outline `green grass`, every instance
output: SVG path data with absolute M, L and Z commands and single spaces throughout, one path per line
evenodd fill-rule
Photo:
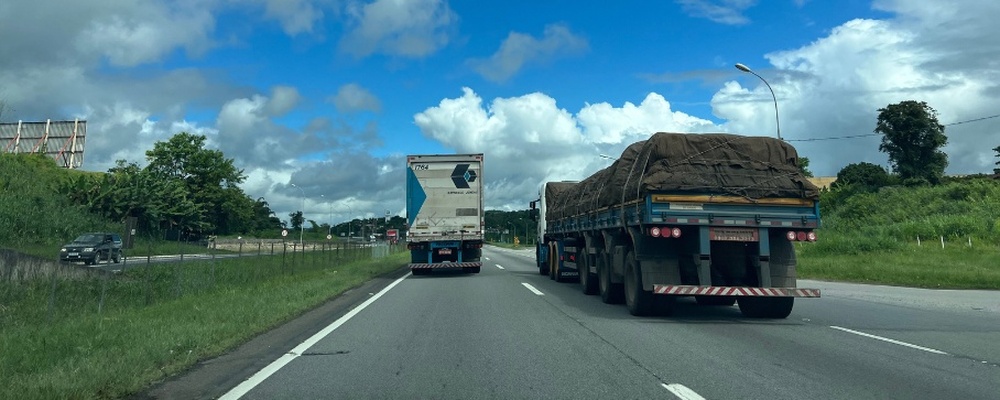
M 160 265 L 133 269 L 112 277 L 99 274 L 82 278 L 75 276 L 56 280 L 56 308 L 48 307 L 52 286 L 49 280 L 9 283 L 0 294 L 0 398 L 37 399 L 62 398 L 118 398 L 140 391 L 151 383 L 184 370 L 200 360 L 216 356 L 372 278 L 404 266 L 408 253 L 398 252 L 383 258 L 351 261 L 351 257 L 335 260 L 332 253 L 296 254 L 294 259 L 290 256 L 257 257 Z
M 923 242 L 919 247 L 915 243 L 887 240 L 869 240 L 864 238 L 835 235 L 831 243 L 825 244 L 822 237 L 818 243 L 802 243 L 797 246 L 798 260 L 798 274 L 800 278 L 930 288 L 965 289 L 1000 289 L 1000 246 L 973 242 L 973 248 L 962 242 L 947 242 L 943 250 L 938 241 Z M 875 248 L 879 243 L 888 244 L 883 248 Z
M 488 244 L 498 247 L 512 249 L 516 249 L 533 248 L 535 244 L 527 244 L 523 242 L 515 246 L 514 244 L 507 242 L 488 242 Z

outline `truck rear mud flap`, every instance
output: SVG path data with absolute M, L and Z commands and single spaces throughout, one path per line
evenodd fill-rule
M 788 297 L 817 298 L 821 297 L 821 293 L 820 289 L 797 288 L 770 288 L 748 287 L 712 286 L 674 285 L 654 285 L 653 293 L 663 295 L 690 296 L 722 296 L 745 297 Z

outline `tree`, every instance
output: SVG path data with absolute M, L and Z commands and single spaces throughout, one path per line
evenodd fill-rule
M 298 230 L 302 226 L 304 222 L 303 211 L 296 211 L 289 214 L 291 226 L 293 230 Z
M 938 184 L 948 163 L 946 154 L 939 149 L 947 143 L 947 138 L 944 133 L 944 126 L 938 122 L 936 111 L 924 102 L 908 100 L 879 109 L 877 124 L 874 132 L 884 135 L 879 150 L 888 154 L 889 161 L 893 169 L 904 182 L 923 181 Z
M 1000 146 L 998 146 L 993 149 L 997 154 L 996 157 L 998 160 L 995 164 L 995 165 L 1000 166 Z M 1000 174 L 1000 168 L 994 168 L 993 172 L 995 173 L 993 174 Z
M 832 183 L 831 188 L 838 188 L 853 185 L 866 190 L 874 190 L 890 184 L 892 179 L 888 172 L 882 167 L 871 163 L 862 162 L 847 165 L 842 170 L 837 173 L 837 180 Z
M 813 173 L 808 169 L 809 167 L 810 161 L 808 157 L 798 157 L 798 166 L 801 172 L 807 177 L 814 177 Z
M 145 152 L 150 165 L 145 168 L 160 179 L 177 181 L 187 187 L 193 202 L 203 210 L 200 220 L 205 224 L 197 229 L 204 231 L 214 231 L 220 234 L 228 234 L 248 231 L 254 227 L 253 201 L 237 185 L 245 180 L 243 171 L 235 167 L 232 159 L 227 159 L 221 151 L 204 148 L 206 137 L 202 135 L 196 135 L 182 132 L 173 136 L 166 142 L 157 142 L 152 150 Z

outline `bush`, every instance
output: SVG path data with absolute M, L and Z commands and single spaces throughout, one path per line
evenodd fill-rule
M 892 186 L 873 191 L 854 185 L 843 185 L 821 195 L 823 225 L 820 234 L 821 240 L 813 251 L 854 254 L 895 248 L 902 243 L 914 241 L 918 238 L 930 240 L 943 236 L 948 240 L 966 240 L 971 237 L 975 241 L 1000 242 L 1000 182 L 988 179 L 968 179 L 935 186 Z

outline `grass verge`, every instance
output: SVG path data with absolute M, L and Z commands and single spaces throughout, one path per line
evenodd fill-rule
M 19 286 L 20 294 L 9 306 L 0 305 L 0 313 L 8 314 L 0 331 L 0 398 L 37 399 L 63 398 L 68 399 L 118 398 L 140 391 L 153 382 L 184 370 L 199 360 L 214 357 L 372 278 L 404 266 L 408 253 L 402 252 L 379 258 L 329 264 L 316 268 L 303 268 L 290 274 L 283 266 L 258 265 L 245 267 L 242 274 L 234 273 L 248 260 L 232 260 L 213 268 L 211 287 L 206 276 L 195 284 L 203 286 L 202 290 L 192 290 L 175 297 L 164 295 L 162 299 L 143 306 L 141 288 L 150 285 L 152 271 L 138 268 L 114 279 L 102 313 L 94 313 L 96 286 L 82 282 L 75 285 L 84 288 L 60 292 L 60 302 L 74 305 L 57 314 L 58 318 L 44 318 L 45 313 L 24 306 L 34 298 L 46 298 L 46 284 Z M 171 270 L 189 270 L 187 278 L 208 264 L 202 262 L 167 266 Z M 279 263 L 279 257 L 260 257 L 258 263 Z M 306 255 L 301 266 L 316 265 Z M 171 287 L 170 280 L 166 280 L 165 288 Z
M 898 243 L 892 249 L 855 252 L 833 253 L 817 249 L 813 244 L 804 243 L 798 250 L 798 274 L 800 278 L 927 288 L 954 289 L 981 289 L 1000 290 L 1000 248 L 992 246 L 969 247 L 957 244 L 941 248 L 939 244 L 932 242 L 921 245 Z

